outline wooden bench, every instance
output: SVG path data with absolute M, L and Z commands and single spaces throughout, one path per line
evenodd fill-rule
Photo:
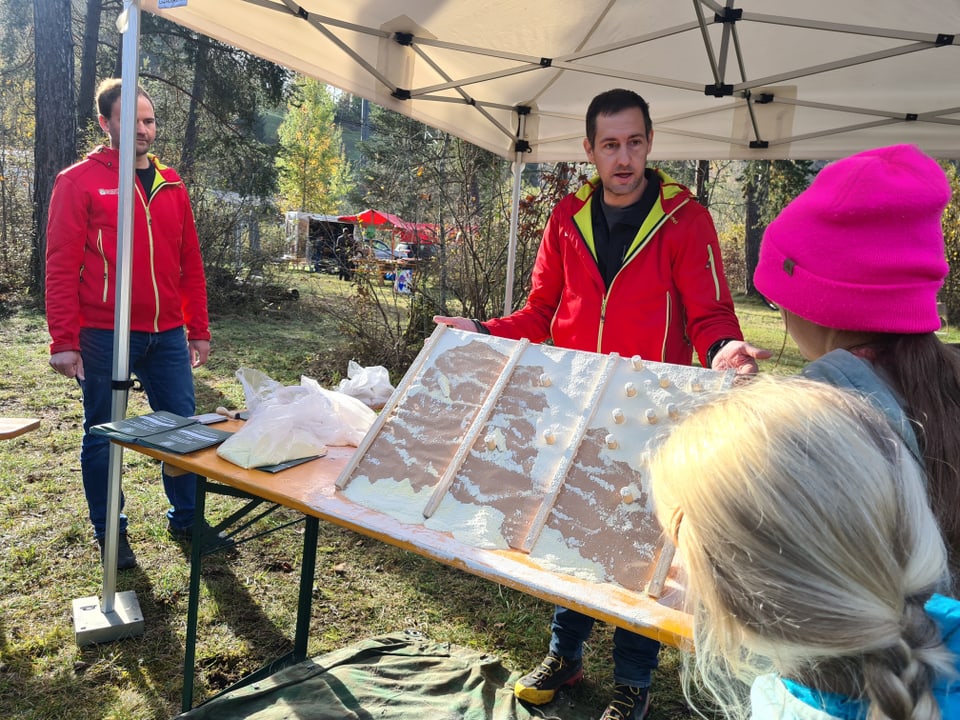
M 0 418 L 0 440 L 12 439 L 38 428 L 41 420 L 33 418 Z

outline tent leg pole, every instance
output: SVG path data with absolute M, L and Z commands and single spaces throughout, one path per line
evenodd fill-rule
M 513 164 L 513 182 L 511 206 L 508 251 L 504 311 L 504 317 L 512 313 L 513 299 L 513 289 L 515 274 L 516 253 L 518 238 L 519 208 L 522 174 L 523 169 L 522 154 L 518 152 Z
M 133 192 L 134 179 L 136 112 L 138 96 L 137 92 L 122 92 L 120 100 L 121 112 L 117 258 L 113 361 L 112 421 L 123 419 L 126 413 L 129 371 L 130 304 L 132 279 Z M 103 603 L 98 603 L 96 596 L 74 599 L 73 610 L 76 643 L 80 646 L 110 641 L 144 634 L 143 618 L 134 591 L 116 594 L 117 564 L 122 465 L 122 448 L 110 443 L 107 515 L 105 532 L 103 562 L 104 576 Z M 120 17 L 123 45 L 122 87 L 129 88 L 138 86 L 140 18 L 140 0 L 127 0 Z

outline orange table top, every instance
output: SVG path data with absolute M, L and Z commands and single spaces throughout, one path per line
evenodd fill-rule
M 39 427 L 40 420 L 33 418 L 0 418 L 0 440 L 11 439 L 31 431 Z
M 329 447 L 327 456 L 273 474 L 261 471 L 244 469 L 219 457 L 215 447 L 184 455 L 120 442 L 125 447 L 264 499 L 335 524 L 523 592 L 675 646 L 687 644 L 692 636 L 691 617 L 681 610 L 683 593 L 669 586 L 658 600 L 613 583 L 594 582 L 544 569 L 519 550 L 482 549 L 460 542 L 447 533 L 404 523 L 388 515 L 353 502 L 336 489 L 335 482 L 356 451 L 354 447 Z M 215 427 L 229 431 L 238 429 L 242 421 L 227 421 Z

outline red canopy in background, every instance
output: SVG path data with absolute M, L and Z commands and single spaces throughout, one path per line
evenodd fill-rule
M 431 223 L 409 223 L 410 227 L 402 229 L 401 236 L 404 242 L 411 243 L 416 243 L 424 245 L 431 245 L 437 243 L 437 230 L 435 225 Z
M 408 243 L 431 244 L 435 243 L 436 229 L 435 224 L 425 223 L 415 223 L 406 221 L 395 214 L 368 209 L 357 214 L 340 216 L 337 221 L 357 224 L 389 227 L 399 232 L 401 240 Z
M 357 223 L 365 225 L 389 225 L 400 228 L 410 224 L 393 214 L 367 209 L 358 214 L 339 216 L 338 219 L 340 222 Z

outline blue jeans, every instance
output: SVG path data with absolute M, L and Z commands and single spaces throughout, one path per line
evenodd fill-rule
M 613 639 L 614 679 L 616 684 L 623 684 L 641 688 L 650 686 L 652 672 L 658 665 L 659 642 L 621 628 L 616 627 Z M 582 655 L 582 644 L 589 636 L 595 622 L 594 618 L 572 610 L 556 606 L 551 628 L 552 634 L 550 645 L 550 653 L 573 659 L 580 659 Z
M 80 456 L 83 484 L 90 517 L 97 538 L 102 539 L 105 533 L 108 493 L 109 439 L 89 433 L 89 427 L 111 421 L 114 331 L 86 328 L 80 330 L 80 343 L 85 379 L 79 383 L 82 393 L 84 412 L 83 436 Z M 189 350 L 183 328 L 177 328 L 160 333 L 130 332 L 129 369 L 141 382 L 153 411 L 163 410 L 184 416 L 195 414 L 195 396 Z M 170 524 L 178 528 L 190 527 L 194 520 L 196 476 L 192 474 L 169 476 L 162 467 L 163 486 L 172 508 L 166 513 Z M 119 532 L 127 532 L 127 517 L 123 514 L 124 498 L 121 491 Z

